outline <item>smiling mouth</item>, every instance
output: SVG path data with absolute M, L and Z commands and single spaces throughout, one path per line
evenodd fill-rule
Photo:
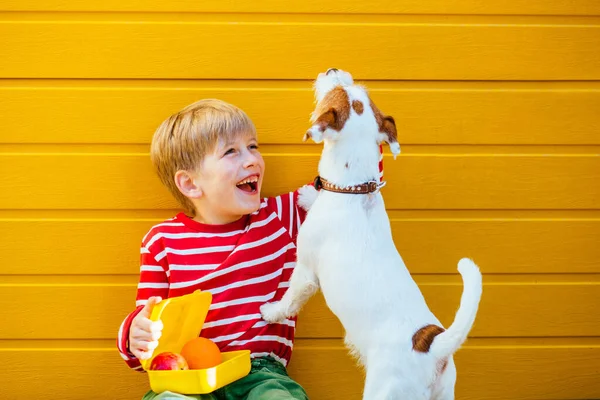
M 257 192 L 258 182 L 258 176 L 251 176 L 237 183 L 236 186 L 239 189 L 247 193 L 255 193 Z

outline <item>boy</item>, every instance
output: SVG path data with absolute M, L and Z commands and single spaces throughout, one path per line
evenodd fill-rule
M 125 318 L 119 330 L 118 349 L 128 365 L 135 370 L 142 370 L 139 360 L 150 358 L 161 334 L 162 323 L 149 321 L 152 307 L 162 299 L 185 295 L 199 289 L 212 292 L 213 300 L 200 335 L 214 341 L 222 351 L 251 350 L 252 369 L 249 375 L 209 395 L 185 396 L 168 392 L 157 394 L 151 391 L 143 399 L 307 399 L 307 395 L 300 385 L 288 377 L 285 368 L 291 357 L 296 319 L 289 319 L 277 324 L 269 324 L 261 319 L 259 308 L 263 303 L 280 300 L 288 285 L 295 262 L 295 240 L 299 226 L 306 214 L 297 205 L 297 192 L 262 200 L 260 195 L 265 165 L 258 148 L 255 126 L 243 111 L 222 101 L 209 99 L 196 102 L 164 121 L 154 135 L 151 147 L 151 159 L 161 180 L 187 212 L 154 226 L 142 240 L 140 277 L 135 310 Z

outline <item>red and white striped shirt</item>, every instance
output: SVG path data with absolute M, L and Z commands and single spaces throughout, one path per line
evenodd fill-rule
M 297 191 L 277 197 L 263 200 L 260 210 L 233 223 L 222 225 L 209 225 L 200 223 L 182 214 L 153 227 L 142 240 L 140 277 L 137 294 L 136 308 L 123 322 L 119 330 L 118 349 L 130 368 L 141 370 L 140 362 L 128 350 L 128 338 L 132 320 L 139 313 L 150 297 L 157 296 L 164 298 L 177 297 L 191 293 L 198 289 L 211 292 L 213 300 L 200 335 L 214 341 L 222 351 L 249 349 L 252 357 L 269 355 L 287 365 L 291 356 L 297 318 L 290 318 L 274 325 L 262 320 L 259 308 L 263 303 L 280 300 L 287 289 L 296 259 L 295 239 L 306 212 L 297 206 Z

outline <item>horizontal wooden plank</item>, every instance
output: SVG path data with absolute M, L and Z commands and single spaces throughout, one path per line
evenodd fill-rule
M 261 144 L 298 144 L 308 125 L 308 115 L 314 105 L 310 81 L 302 86 L 291 87 L 282 82 L 280 87 L 225 87 L 191 87 L 185 84 L 168 87 L 87 86 L 61 87 L 0 87 L 0 113 L 4 116 L 0 122 L 0 143 L 149 143 L 155 129 L 168 115 L 201 98 L 219 98 L 237 105 L 247 112 L 257 126 Z M 517 85 L 495 88 L 445 88 L 443 84 L 432 88 L 392 84 L 383 86 L 374 84 L 370 91 L 373 98 L 381 109 L 396 118 L 401 144 L 562 144 L 575 145 L 600 143 L 600 90 L 594 86 L 589 89 L 569 88 L 554 89 L 545 87 L 523 89 Z
M 350 71 L 359 79 L 424 80 L 600 80 L 600 26 L 563 25 L 445 24 L 344 23 L 276 22 L 233 22 L 155 22 L 133 23 L 129 21 L 89 22 L 0 22 L 0 35 L 3 39 L 0 49 L 0 78 L 121 78 L 312 79 L 321 71 L 332 66 L 339 66 Z M 354 38 L 347 52 L 340 48 L 340 43 L 346 43 L 349 37 Z M 377 60 L 376 66 L 364 60 Z M 315 58 L 318 53 L 318 62 L 306 62 Z M 198 40 L 198 38 L 216 38 L 212 40 Z M 380 45 L 385 40 L 385 51 Z
M 388 185 L 383 191 L 388 209 L 597 209 L 600 203 L 600 157 L 593 155 L 402 155 L 395 161 L 386 156 L 385 174 Z M 28 154 L 0 153 L 0 186 L 10 189 L 0 192 L 0 209 L 172 209 L 178 207 L 155 176 L 147 154 Z M 267 172 L 265 176 L 263 195 L 269 196 L 293 190 L 312 180 L 317 171 L 318 155 L 266 154 Z
M 457 260 L 466 256 L 473 258 L 487 274 L 513 273 L 517 274 L 538 273 L 598 273 L 600 266 L 595 261 L 600 254 L 600 249 L 597 245 L 600 241 L 600 227 L 596 221 L 563 221 L 559 220 L 545 221 L 534 220 L 526 221 L 500 221 L 490 220 L 468 221 L 438 221 L 432 220 L 398 221 L 393 220 L 391 224 L 393 236 L 398 249 L 411 273 L 455 273 Z
M 508 2 L 499 0 L 489 1 L 484 4 L 476 0 L 463 0 L 457 1 L 435 0 L 424 2 L 417 0 L 405 0 L 401 2 L 392 2 L 385 0 L 374 0 L 368 3 L 358 0 L 347 0 L 332 2 L 322 2 L 318 0 L 297 1 L 285 3 L 275 0 L 263 0 L 251 2 L 227 1 L 209 1 L 197 2 L 190 0 L 185 0 L 174 2 L 163 2 L 156 0 L 129 0 L 123 1 L 115 0 L 101 1 L 69 2 L 53 0 L 5 0 L 0 7 L 0 11 L 102 11 L 179 12 L 290 13 L 313 13 L 416 14 L 475 14 L 558 15 L 600 15 L 600 6 L 593 0 L 564 1 L 556 0 L 551 1 L 533 0 L 527 2 L 517 1 Z
M 547 220 L 535 219 L 523 220 L 516 218 L 499 219 L 495 218 L 471 219 L 450 218 L 446 219 L 400 219 L 392 218 L 391 225 L 396 245 L 411 272 L 419 274 L 439 274 L 456 273 L 456 261 L 462 257 L 469 256 L 476 260 L 487 274 L 576 273 L 600 273 L 600 265 L 596 260 L 600 259 L 600 221 L 596 219 L 555 219 Z M 100 219 L 44 220 L 0 219 L 0 240 L 4 260 L 0 266 L 0 275 L 104 275 L 137 274 L 139 269 L 139 246 L 142 238 L 150 227 L 162 220 L 128 220 L 124 219 L 104 220 Z M 35 242 L 35 251 L 31 251 L 31 244 Z
M 467 400 L 485 399 L 496 400 L 524 400 L 543 399 L 568 400 L 598 398 L 600 391 L 600 383 L 595 372 L 600 369 L 600 348 L 596 346 L 502 348 L 474 348 L 468 346 L 458 352 L 455 358 L 458 370 L 456 393 L 457 398 Z M 101 348 L 35 349 L 22 350 L 0 349 L 0 356 L 7 372 L 0 375 L 0 385 L 7 398 L 43 398 L 49 393 L 64 400 L 99 399 L 129 400 L 140 398 L 149 388 L 146 374 L 129 371 L 114 349 Z M 305 387 L 310 398 L 327 400 L 360 399 L 364 382 L 364 375 L 346 353 L 341 344 L 320 346 L 310 342 L 297 341 L 289 371 L 290 375 Z M 31 385 L 33 376 L 37 384 Z
M 9 285 L 0 286 L 0 307 L 3 311 L 3 323 L 0 327 L 0 339 L 107 339 L 114 338 L 122 320 L 134 307 L 136 285 L 85 284 Z M 600 282 L 551 282 L 545 283 L 505 282 L 501 283 L 485 283 L 480 307 L 475 325 L 470 335 L 474 337 L 569 337 L 600 336 L 600 320 L 591 317 L 600 305 Z M 298 336 L 305 338 L 339 338 L 343 336 L 343 331 L 338 321 L 327 308 L 320 294 L 310 300 L 299 317 Z M 460 301 L 462 283 L 420 283 L 420 287 L 431 309 L 445 326 L 450 326 Z M 35 318 L 24 318 L 33 314 Z

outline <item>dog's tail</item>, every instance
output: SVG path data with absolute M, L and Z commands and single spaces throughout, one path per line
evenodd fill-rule
M 457 351 L 467 338 L 467 336 L 472 327 L 477 313 L 478 307 L 482 292 L 482 277 L 478 266 L 471 260 L 467 258 L 462 258 L 458 264 L 458 268 L 463 280 L 463 291 L 459 308 L 455 316 L 454 321 L 450 327 L 435 337 L 430 349 L 430 353 L 440 360 L 449 357 Z

